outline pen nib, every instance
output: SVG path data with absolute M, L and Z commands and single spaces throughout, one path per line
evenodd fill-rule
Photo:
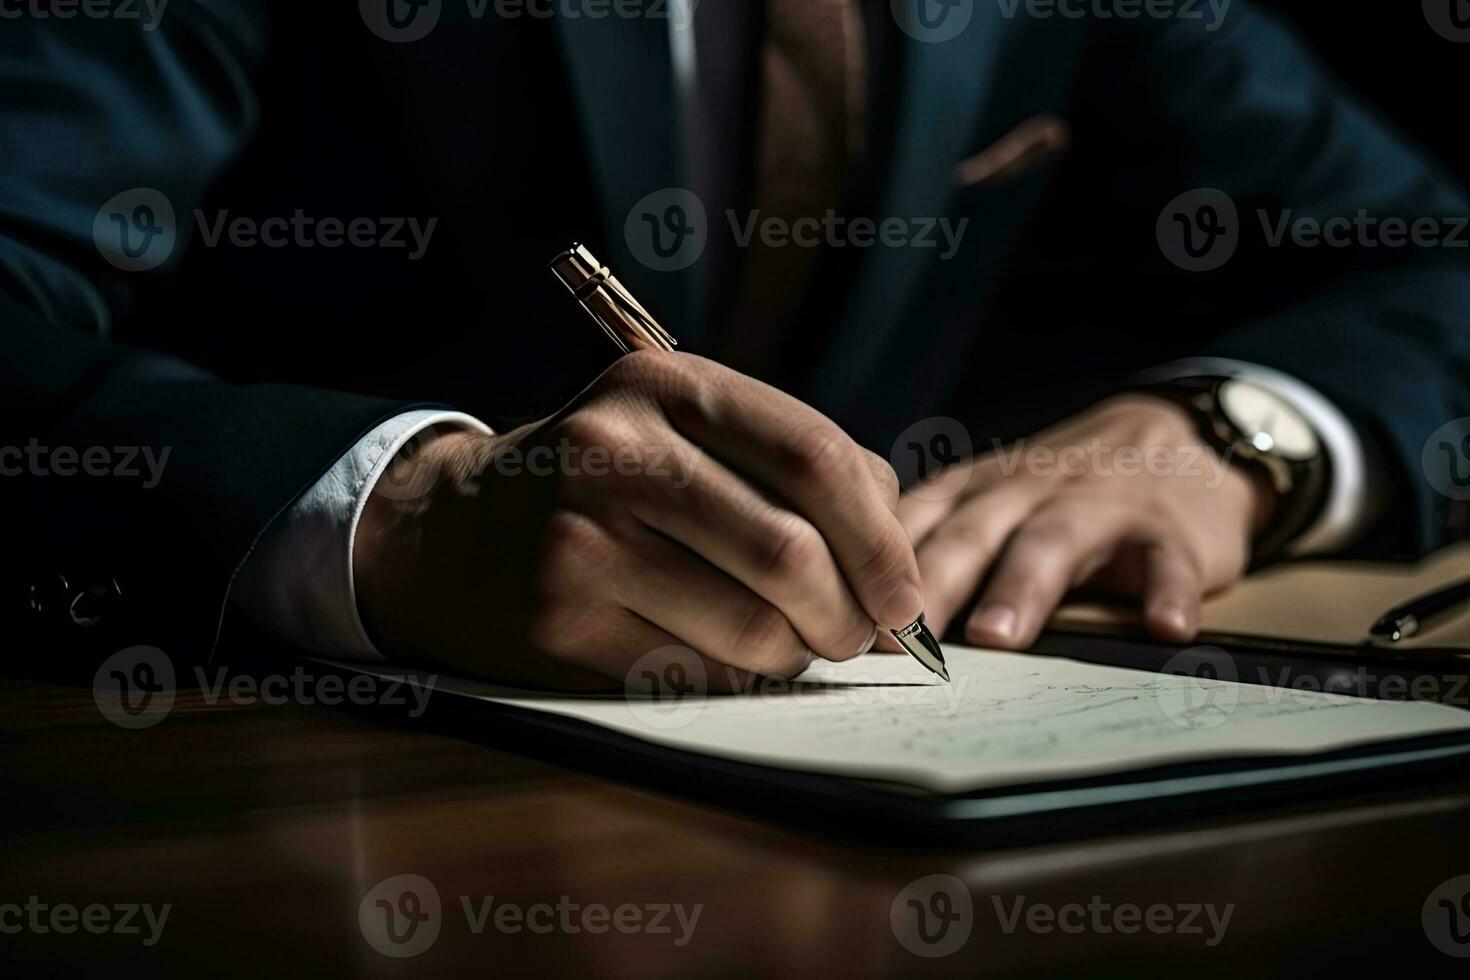
M 951 682 L 942 651 L 937 640 L 924 621 L 922 613 L 918 620 L 904 629 L 891 631 L 902 647 L 914 658 L 932 672 L 943 678 L 947 684 Z

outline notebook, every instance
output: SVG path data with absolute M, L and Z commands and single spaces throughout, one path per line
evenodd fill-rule
M 1205 602 L 1202 619 L 1202 640 L 1254 639 L 1268 646 L 1281 642 L 1363 649 L 1371 625 L 1392 606 L 1470 577 L 1470 543 L 1446 548 L 1413 565 L 1343 561 L 1298 562 L 1269 567 Z M 1405 655 L 1432 650 L 1460 650 L 1470 660 L 1470 608 L 1469 604 L 1457 613 L 1452 613 L 1415 636 L 1390 645 L 1373 647 L 1368 651 Z M 1137 613 L 1102 604 L 1068 604 L 1054 617 L 1051 627 L 1065 631 L 1115 633 L 1136 630 Z
M 945 684 L 909 658 L 874 653 L 842 664 L 820 662 L 795 681 L 760 680 L 740 695 L 700 697 L 701 679 L 681 666 L 677 674 L 651 672 L 646 686 L 636 677 L 626 695 L 577 696 L 518 691 L 462 679 L 434 678 L 434 697 L 448 694 L 584 722 L 666 748 L 779 769 L 884 782 L 951 795 L 1010 785 L 1061 781 L 1206 760 L 1298 757 L 1401 739 L 1470 733 L 1470 713 L 1434 703 L 1373 701 L 1317 691 L 1290 690 L 1027 655 L 947 646 L 952 684 Z M 385 677 L 396 675 L 357 665 L 351 668 Z

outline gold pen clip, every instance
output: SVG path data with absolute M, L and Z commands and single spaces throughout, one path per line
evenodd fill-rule
M 625 354 L 640 349 L 676 350 L 677 342 L 593 255 L 584 245 L 575 242 L 569 250 L 557 255 L 547 267 L 572 294 L 582 307 Z

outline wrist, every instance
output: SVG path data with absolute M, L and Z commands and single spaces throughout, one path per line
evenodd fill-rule
M 354 591 L 360 617 L 370 637 L 378 644 L 395 632 L 391 625 L 394 596 L 401 597 L 409 579 L 423 572 L 420 562 L 424 542 L 423 523 L 427 514 L 446 493 L 463 496 L 476 469 L 475 461 L 497 437 L 457 427 L 443 430 L 427 429 L 400 448 L 366 497 L 355 528 L 352 547 L 352 566 Z M 389 641 L 383 652 L 395 646 Z
M 1240 516 L 1241 523 L 1253 541 L 1267 529 L 1277 512 L 1280 497 L 1269 478 L 1255 467 L 1243 465 L 1228 451 L 1223 454 L 1202 440 L 1198 420 L 1175 399 L 1149 391 L 1123 393 L 1110 400 L 1109 404 L 1118 408 L 1151 415 L 1162 428 L 1164 441 L 1159 443 L 1175 449 L 1188 445 L 1198 447 L 1207 457 L 1208 463 L 1202 468 L 1206 474 L 1218 474 L 1218 486 L 1229 502 L 1229 511 Z

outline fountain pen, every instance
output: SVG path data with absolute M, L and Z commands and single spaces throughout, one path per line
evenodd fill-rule
M 551 272 L 568 290 L 587 314 L 624 354 L 641 349 L 676 350 L 677 342 L 583 244 L 575 243 L 567 250 L 557 255 L 548 265 Z M 921 614 L 915 622 L 902 629 L 890 631 L 898 643 L 917 661 L 948 683 L 950 678 L 940 645 Z

